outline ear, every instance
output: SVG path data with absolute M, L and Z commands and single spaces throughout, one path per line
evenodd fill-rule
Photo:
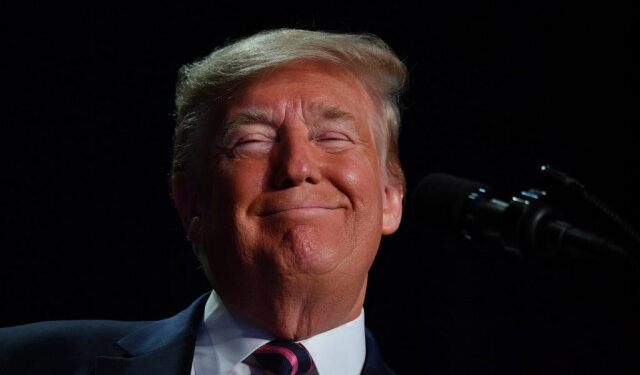
M 400 224 L 402 215 L 404 192 L 402 184 L 393 184 L 389 183 L 384 187 L 383 204 L 383 211 L 382 234 L 387 235 L 394 233 L 398 228 Z
M 202 242 L 202 225 L 197 192 L 190 180 L 184 173 L 179 173 L 174 176 L 172 181 L 175 205 L 188 238 L 195 243 Z

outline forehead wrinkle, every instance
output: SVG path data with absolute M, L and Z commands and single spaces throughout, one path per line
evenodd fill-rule
M 302 121 L 309 130 L 318 126 L 322 120 L 344 120 L 352 123 L 357 117 L 339 105 L 333 104 L 328 104 L 321 101 L 315 100 L 308 102 L 301 97 L 297 96 L 285 101 L 282 106 L 278 106 L 278 113 L 273 116 L 278 118 L 273 120 L 283 123 L 289 121 Z M 279 113 L 281 109 L 283 113 Z

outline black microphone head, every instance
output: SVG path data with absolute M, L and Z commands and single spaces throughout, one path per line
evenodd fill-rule
M 469 195 L 483 188 L 489 193 L 493 190 L 481 183 L 442 173 L 434 173 L 423 178 L 418 185 L 413 195 L 412 202 L 412 208 L 414 216 L 419 220 L 427 223 L 434 228 L 451 232 L 459 232 L 464 208 L 469 199 Z

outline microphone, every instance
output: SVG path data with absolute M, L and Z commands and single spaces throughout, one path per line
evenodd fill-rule
M 523 255 L 549 257 L 560 255 L 566 260 L 582 259 L 587 260 L 601 267 L 611 267 L 619 273 L 630 277 L 636 298 L 640 296 L 640 266 L 636 254 L 632 254 L 627 251 L 635 248 L 624 248 L 604 237 L 579 228 L 563 220 L 557 210 L 553 210 L 554 200 L 548 198 L 545 190 L 530 189 L 512 197 L 510 201 L 504 201 L 494 198 L 493 188 L 481 183 L 441 173 L 427 175 L 420 183 L 412 196 L 412 209 L 415 217 L 440 232 L 462 236 L 471 241 L 478 242 L 489 239 L 501 241 L 504 248 Z
M 412 205 L 414 216 L 420 221 L 425 222 L 433 228 L 448 234 L 466 234 L 465 237 L 469 238 L 470 232 L 465 219 L 468 215 L 469 207 L 474 199 L 485 200 L 489 196 L 493 195 L 493 189 L 481 183 L 442 173 L 435 173 L 427 176 L 421 180 L 413 196 Z
M 435 173 L 427 176 L 419 183 L 412 200 L 413 215 L 420 221 L 425 222 L 432 228 L 442 233 L 461 235 L 467 239 L 478 242 L 488 239 L 499 239 L 505 248 L 519 253 L 541 255 L 559 252 L 569 253 L 576 255 L 599 258 L 613 253 L 628 259 L 628 254 L 610 240 L 579 228 L 563 220 L 559 212 L 554 209 L 545 198 L 547 194 L 544 190 L 532 189 L 526 190 L 506 201 L 495 198 L 493 189 L 485 184 L 442 173 Z

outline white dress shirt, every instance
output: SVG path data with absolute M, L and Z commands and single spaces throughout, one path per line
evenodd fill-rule
M 191 371 L 191 375 L 244 375 L 263 374 L 262 370 L 249 366 L 242 361 L 261 346 L 274 339 L 272 335 L 258 327 L 222 301 L 215 291 L 212 291 L 205 305 L 203 321 L 197 335 Z M 343 325 L 301 341 L 312 357 L 319 375 L 357 375 L 361 373 L 366 354 L 364 309 L 357 318 Z

